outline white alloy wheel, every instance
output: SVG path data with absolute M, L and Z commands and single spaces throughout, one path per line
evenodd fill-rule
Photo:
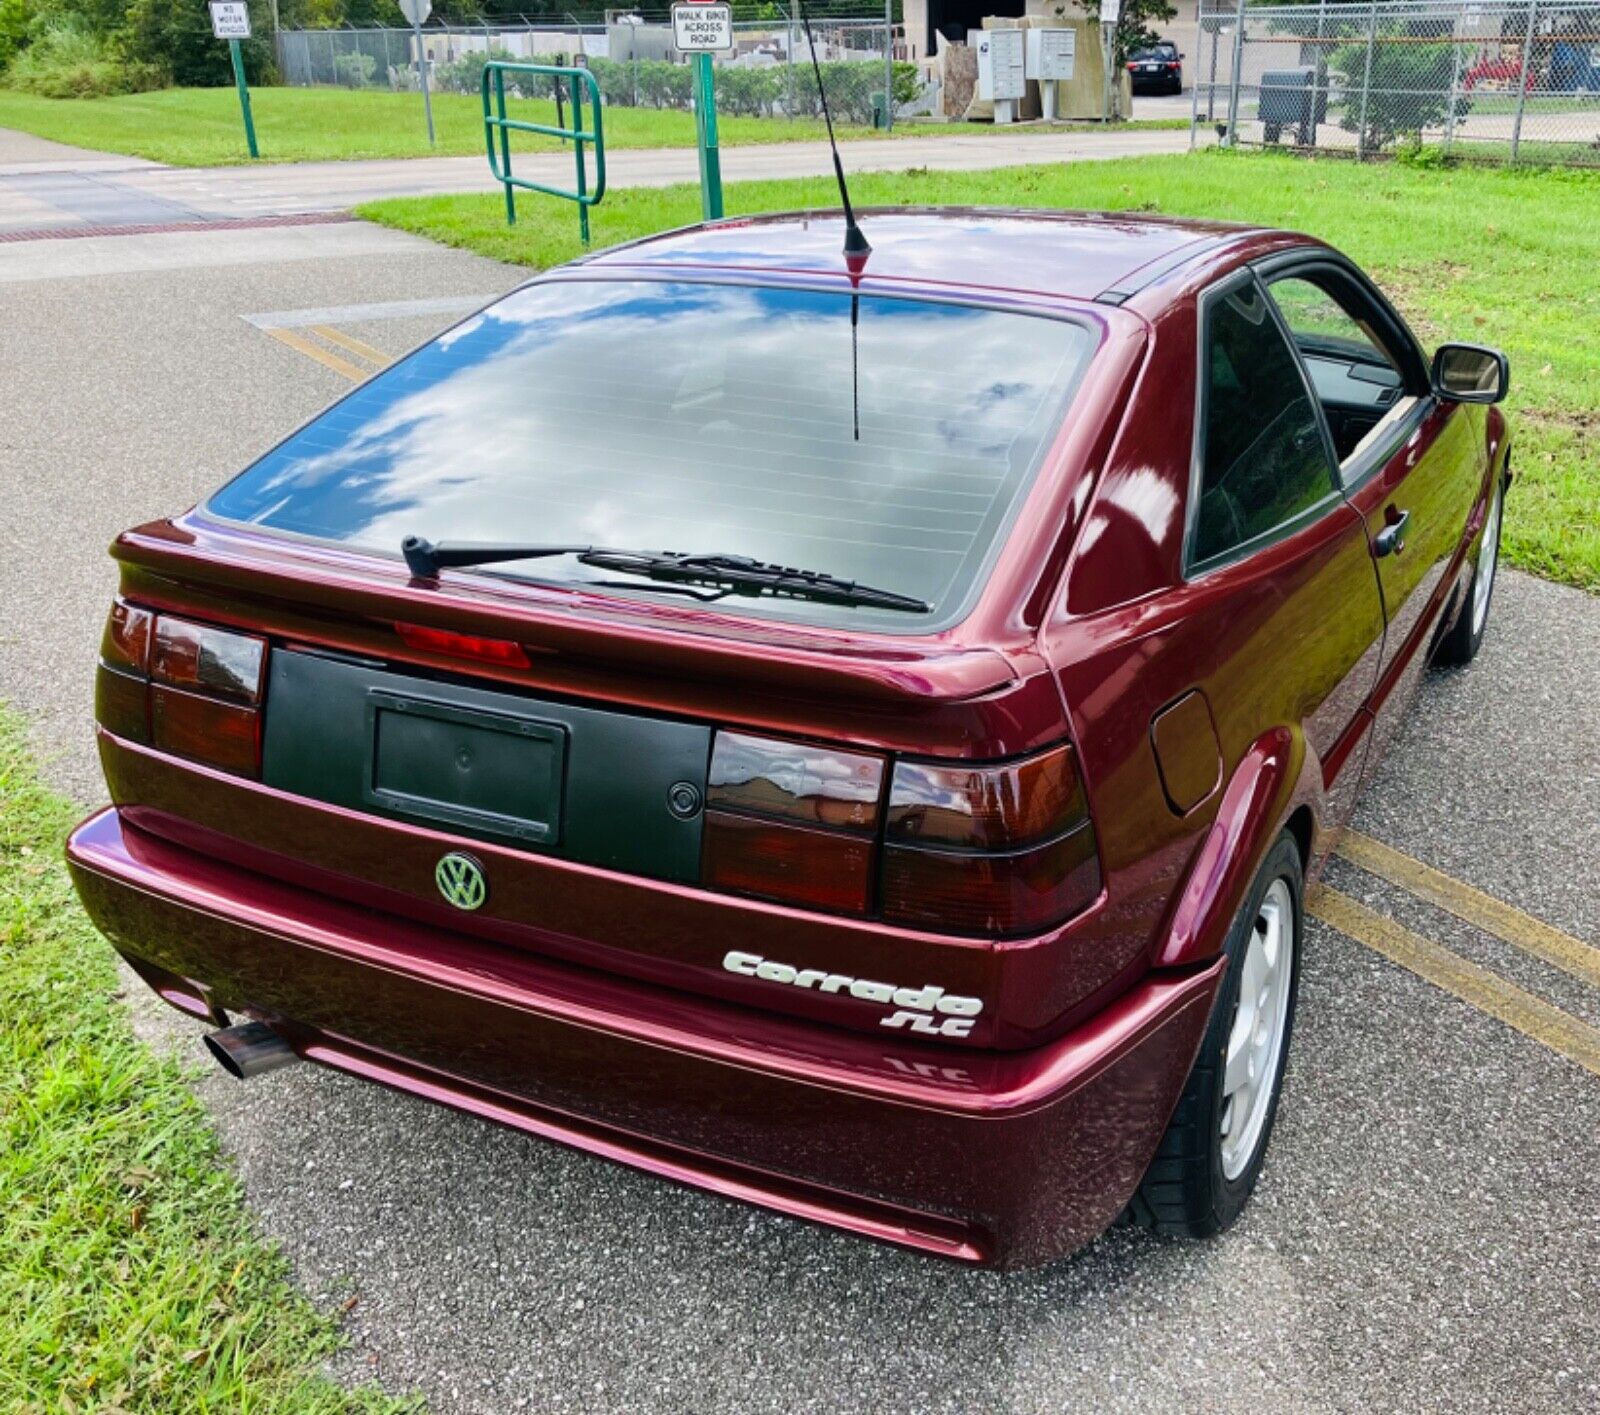
M 1254 1161 L 1272 1106 L 1273 1093 L 1286 1031 L 1296 940 L 1296 915 L 1289 882 L 1281 877 L 1273 881 L 1263 897 L 1249 937 L 1243 965 L 1237 1008 L 1226 1046 L 1220 1127 L 1222 1171 L 1229 1181 L 1237 1180 Z
M 1473 636 L 1481 635 L 1486 621 L 1497 567 L 1503 492 L 1498 486 L 1493 495 L 1486 517 L 1472 589 L 1471 621 Z

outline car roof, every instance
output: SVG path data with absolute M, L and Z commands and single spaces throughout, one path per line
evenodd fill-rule
M 1118 302 L 1143 284 L 1225 244 L 1267 234 L 1262 228 L 1217 221 L 1175 218 L 1143 214 L 959 208 L 858 209 L 858 219 L 872 247 L 862 273 L 875 280 L 1022 292 L 1039 296 Z M 733 219 L 683 228 L 595 254 L 583 264 L 601 267 L 715 269 L 765 273 L 846 275 L 841 214 L 837 210 Z

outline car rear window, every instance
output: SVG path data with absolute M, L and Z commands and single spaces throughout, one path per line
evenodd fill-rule
M 821 622 L 867 622 L 912 632 L 940 627 L 963 609 L 1053 436 L 1096 340 L 1088 327 L 1066 320 L 953 303 L 728 284 L 593 280 L 553 280 L 523 288 L 393 366 L 296 433 L 212 497 L 206 509 L 216 517 L 397 556 L 402 539 L 569 542 L 642 550 L 729 553 L 833 574 L 928 601 L 929 615 L 766 597 L 733 600 L 739 611 Z M 568 558 L 504 564 L 482 572 L 569 583 L 618 577 Z

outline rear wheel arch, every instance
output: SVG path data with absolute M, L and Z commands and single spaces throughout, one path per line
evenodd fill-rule
M 1301 730 L 1279 725 L 1262 734 L 1245 750 L 1224 788 L 1217 814 L 1193 858 L 1153 959 L 1156 967 L 1186 967 L 1212 960 L 1221 952 L 1242 902 L 1269 850 L 1287 828 L 1294 835 L 1303 866 L 1309 860 L 1316 827 L 1313 797 L 1321 772 Z
M 1303 802 L 1292 810 L 1283 827 L 1294 839 L 1299 849 L 1302 870 L 1309 875 L 1315 831 L 1315 813 L 1309 802 Z

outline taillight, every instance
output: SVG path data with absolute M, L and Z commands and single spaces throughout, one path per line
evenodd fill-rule
M 885 920 L 918 927 L 982 934 L 1024 934 L 1051 928 L 1086 907 L 1101 891 L 1097 848 L 1072 750 L 1063 746 L 1024 761 L 987 767 L 897 762 L 890 789 L 884 850 L 881 908 Z
M 264 691 L 267 648 L 266 639 L 150 612 L 119 600 L 114 603 L 104 634 L 96 697 L 96 720 L 113 734 L 244 776 L 260 774 L 260 706 Z
M 723 731 L 714 740 L 704 824 L 702 876 L 707 885 L 834 912 L 865 914 L 869 910 L 876 840 L 886 762 L 884 757 Z
M 145 745 L 149 740 L 148 665 L 154 614 L 118 599 L 114 602 L 103 633 L 100 664 L 96 682 L 95 716 L 98 723 L 117 736 Z
M 884 756 L 723 731 L 715 738 L 705 812 L 702 879 L 709 886 L 837 913 L 872 916 L 924 930 L 976 935 L 1019 935 L 1051 928 L 1087 906 L 1101 891 L 1097 846 L 1071 747 L 1062 746 L 1025 760 L 981 766 L 898 760 L 891 770 Z

